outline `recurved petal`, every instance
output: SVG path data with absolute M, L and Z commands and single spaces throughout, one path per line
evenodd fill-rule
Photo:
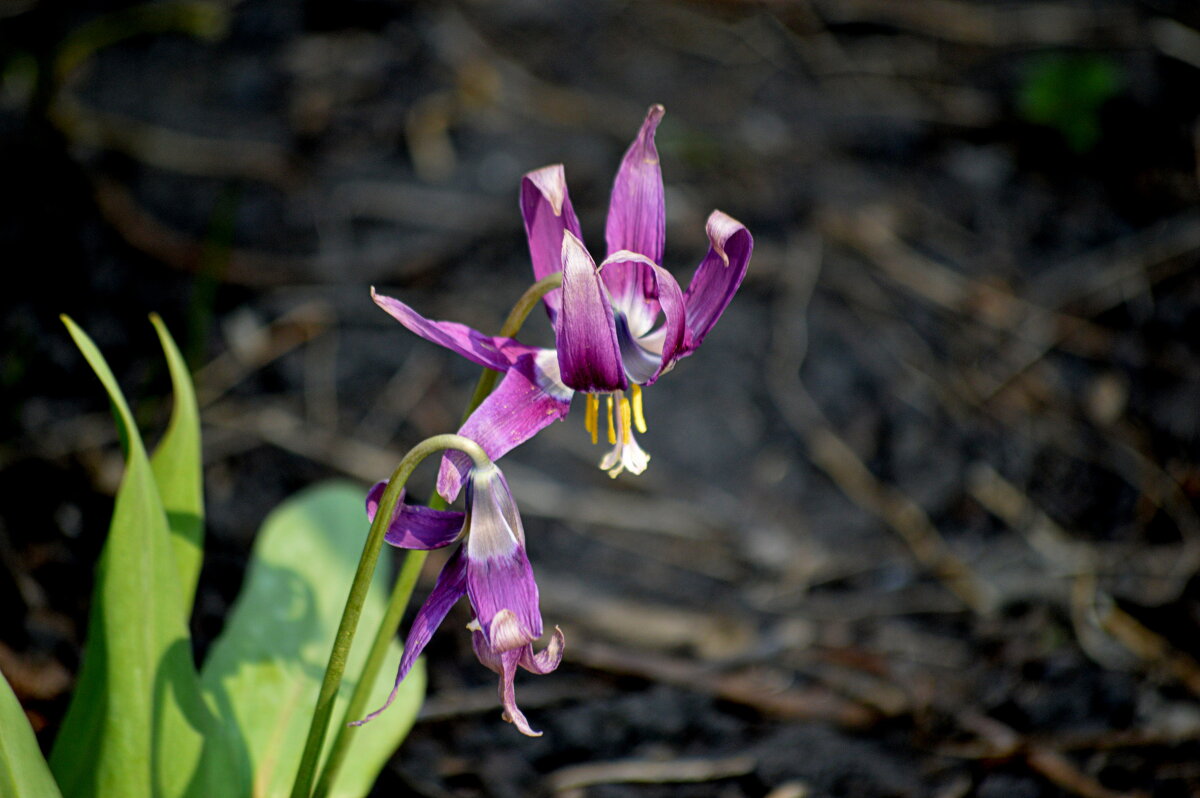
M 661 267 L 646 261 L 640 264 L 646 271 L 649 285 L 645 297 L 661 310 L 665 324 L 644 342 L 629 319 L 618 318 L 616 322 L 618 343 L 625 372 L 634 383 L 650 385 L 679 358 L 686 334 L 686 312 L 682 290 L 672 275 Z M 637 258 L 631 253 L 618 253 L 612 258 Z M 607 262 L 602 267 L 602 271 L 608 269 Z
M 543 675 L 556 669 L 561 662 L 563 646 L 563 634 L 557 626 L 548 646 L 541 652 L 534 654 L 532 644 L 526 644 L 521 648 L 499 653 L 490 646 L 476 618 L 469 626 L 472 631 L 472 646 L 479 661 L 487 667 L 500 675 L 499 694 L 504 710 L 504 719 L 515 724 L 521 733 L 531 736 L 540 736 L 542 732 L 531 729 L 524 715 L 516 704 L 514 682 L 517 664 L 535 674 Z
M 561 312 L 555 324 L 558 357 L 563 383 L 574 389 L 592 392 L 606 392 L 623 390 L 629 386 L 622 365 L 612 309 L 592 259 L 577 237 L 568 233 L 563 238 L 561 256 L 563 267 L 563 299 Z
M 402 490 L 392 520 L 385 535 L 386 542 L 399 548 L 427 550 L 444 547 L 457 539 L 462 530 L 465 514 L 454 511 L 440 511 L 428 507 L 404 503 L 404 493 Z M 367 494 L 366 505 L 368 518 L 373 521 L 388 481 L 381 481 L 372 487 Z
M 427 320 L 406 304 L 394 298 L 378 294 L 371 288 L 372 298 L 378 305 L 412 332 L 427 340 L 447 348 L 481 366 L 503 371 L 520 356 L 537 351 L 536 347 L 528 346 L 510 338 L 485 335 L 461 323 Z
M 550 640 L 542 651 L 535 653 L 532 643 L 526 644 L 518 660 L 518 664 L 527 671 L 539 675 L 545 675 L 557 669 L 562 660 L 564 645 L 564 636 L 560 628 L 556 626 Z M 479 661 L 494 672 L 501 673 L 503 668 L 500 654 L 490 647 L 476 618 L 467 626 L 472 632 L 472 647 Z
M 654 105 L 649 110 L 638 134 L 626 152 L 614 180 L 606 226 L 607 253 L 627 250 L 644 255 L 661 265 L 665 239 L 664 193 L 658 154 L 655 143 L 655 131 L 665 112 L 662 105 Z M 614 278 L 623 275 L 614 272 Z M 627 290 L 619 286 L 618 291 Z
M 568 194 L 563 165 L 555 164 L 526 174 L 522 180 L 520 202 L 535 279 L 541 279 L 561 269 L 562 234 L 567 231 L 581 238 L 580 227 Z M 544 301 L 553 321 L 561 304 L 561 291 L 555 290 L 545 296 Z
M 439 575 L 433 590 L 416 615 L 408 635 L 394 686 L 383 706 L 362 719 L 351 724 L 358 726 L 371 721 L 389 707 L 394 700 L 401 683 L 453 605 L 466 591 L 466 558 L 460 546 L 449 559 Z
M 553 671 L 558 667 L 562 660 L 564 644 L 564 636 L 560 628 L 556 626 L 553 635 L 545 648 L 540 652 L 534 653 L 532 644 L 523 651 L 519 663 L 522 667 L 531 672 L 540 675 L 544 675 Z
M 516 361 L 506 373 L 499 385 L 469 417 L 457 433 L 478 443 L 494 461 L 553 422 L 567 415 L 574 392 L 561 382 L 557 354 L 552 350 L 537 350 L 536 354 L 524 356 Z M 473 462 L 464 454 L 453 449 L 443 457 L 438 480 L 438 493 L 449 502 L 455 499 Z
M 538 737 L 542 735 L 541 731 L 532 729 L 525 716 L 516 703 L 514 683 L 516 668 L 523 653 L 520 649 L 499 653 L 501 664 L 499 686 L 499 696 L 504 709 L 503 718 L 514 724 L 521 733 L 527 736 Z
M 730 302 L 744 278 L 753 248 L 753 240 L 748 230 L 740 222 L 715 209 L 707 220 L 706 228 L 710 243 L 710 249 L 696 271 L 684 296 L 686 306 L 687 334 L 683 354 L 689 353 L 697 348 Z
M 655 265 L 648 257 L 623 250 L 609 255 L 599 267 L 601 278 L 607 289 L 616 313 L 625 317 L 633 334 L 639 336 L 649 331 L 657 319 L 660 309 L 655 290 L 655 279 L 651 268 Z

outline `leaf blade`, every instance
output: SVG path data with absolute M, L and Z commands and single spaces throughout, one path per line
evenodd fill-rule
M 262 525 L 242 592 L 202 671 L 202 684 L 228 725 L 241 729 L 252 765 L 255 798 L 288 797 L 304 743 L 307 725 L 368 526 L 363 508 L 363 489 L 346 483 L 329 483 L 304 490 L 275 509 Z M 366 795 L 383 765 L 411 727 L 424 695 L 424 670 L 417 667 L 408 678 L 392 708 L 359 734 L 333 793 L 343 798 Z M 369 634 L 383 616 L 386 599 L 379 583 L 388 565 L 383 558 L 364 607 L 357 642 L 351 654 L 333 717 L 340 719 L 369 647 Z M 393 685 L 394 673 L 387 669 L 372 688 L 372 700 L 381 704 Z M 401 648 L 394 641 L 388 655 L 393 663 L 399 663 Z
M 61 794 L 42 755 L 35 736 L 13 691 L 6 679 L 0 677 L 0 754 L 0 794 L 14 798 L 61 798 Z
M 150 460 L 155 481 L 166 513 L 171 535 L 184 615 L 190 617 L 203 556 L 204 514 L 203 484 L 199 412 L 191 377 L 185 361 L 161 318 L 153 313 L 150 318 L 156 330 L 168 364 L 173 390 L 173 408 L 168 426 Z
M 125 447 L 127 467 L 115 500 L 109 532 L 98 564 L 86 645 L 78 683 L 51 755 L 50 766 L 66 798 L 110 795 L 137 798 L 239 794 L 236 785 L 219 783 L 234 769 L 224 738 L 209 734 L 215 725 L 200 691 L 181 603 L 166 516 L 142 440 L 116 380 L 96 345 L 70 318 L 63 317 L 64 324 L 109 396 Z

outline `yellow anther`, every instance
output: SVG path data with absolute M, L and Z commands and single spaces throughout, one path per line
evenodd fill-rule
M 585 429 L 590 433 L 591 441 L 594 446 L 598 441 L 598 421 L 599 399 L 595 394 L 588 393 L 586 398 Z
M 633 382 L 631 390 L 633 419 L 639 433 L 646 433 L 647 427 L 643 412 L 643 403 L 641 386 Z
M 620 426 L 622 443 L 628 445 L 631 440 L 631 418 L 632 414 L 630 400 L 622 395 L 620 402 Z
M 613 401 L 613 397 L 610 393 L 606 398 L 606 409 L 608 426 L 607 427 L 608 435 L 607 435 L 609 444 L 615 444 L 617 440 L 614 425 Z

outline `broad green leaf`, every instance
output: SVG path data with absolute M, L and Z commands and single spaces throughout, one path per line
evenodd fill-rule
M 368 530 L 363 504 L 365 490 L 347 483 L 330 483 L 307 489 L 276 508 L 265 521 L 255 545 L 244 588 L 202 671 L 202 685 L 230 729 L 240 730 L 253 765 L 254 798 L 288 797 L 337 627 Z M 332 795 L 348 798 L 367 794 L 381 768 L 406 735 L 424 698 L 425 674 L 419 662 L 405 681 L 393 706 L 371 724 L 358 729 Z M 390 568 L 384 556 L 365 604 L 333 718 L 339 723 L 386 605 L 382 584 Z M 394 642 L 371 695 L 371 709 L 381 705 L 393 684 L 402 649 Z
M 184 617 L 190 617 L 203 554 L 204 515 L 199 417 L 196 399 L 187 365 L 160 317 L 153 313 L 151 317 L 166 357 L 173 387 L 174 401 L 170 422 L 151 459 L 152 470 L 165 511 L 172 536 L 174 559 L 179 575 L 178 583 Z
M 15 695 L 6 680 L 0 676 L 0 794 L 6 798 L 61 798 L 61 794 L 51 775 L 33 732 Z
M 87 640 L 77 686 L 49 762 L 66 798 L 120 797 L 125 798 L 175 798 L 182 796 L 244 795 L 226 737 L 212 733 L 217 726 L 201 695 L 182 607 L 168 523 L 142 440 L 116 381 L 95 344 L 70 318 L 62 317 L 70 333 L 108 393 L 126 448 L 126 470 L 116 497 L 109 533 L 97 568 Z

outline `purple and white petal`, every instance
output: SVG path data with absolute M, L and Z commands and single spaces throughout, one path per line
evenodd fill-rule
M 714 210 L 707 220 L 706 229 L 710 242 L 710 248 L 705 258 L 698 267 L 684 296 L 687 321 L 687 338 L 682 355 L 694 351 L 712 328 L 731 300 L 744 278 L 753 249 L 753 238 L 743 224 L 724 213 Z
M 473 618 L 467 627 L 471 634 L 472 647 L 479 662 L 489 669 L 497 673 L 501 673 L 503 666 L 500 654 L 491 648 L 477 618 Z
M 654 325 L 661 309 L 654 295 L 654 278 L 650 268 L 643 260 L 644 256 L 637 255 L 626 258 L 627 251 L 621 251 L 610 256 L 602 263 L 600 269 L 601 277 L 609 293 L 615 313 L 624 316 L 635 337 L 648 332 Z
M 562 307 L 555 325 L 558 357 L 563 383 L 576 390 L 592 392 L 607 392 L 627 389 L 628 383 L 621 360 L 612 308 L 593 261 L 578 238 L 568 233 L 563 238 L 561 255 L 564 273 Z
M 517 665 L 523 653 L 520 649 L 500 653 L 501 664 L 499 686 L 498 692 L 504 711 L 503 716 L 506 721 L 513 723 L 522 734 L 532 737 L 538 737 L 542 735 L 541 731 L 532 729 L 525 716 L 516 704 L 514 682 Z
M 542 621 L 538 605 L 538 591 L 524 547 L 517 547 L 513 554 L 503 557 L 493 557 L 477 560 L 468 555 L 467 592 L 490 646 L 500 652 L 523 646 L 542 634 Z
M 525 174 L 521 184 L 520 203 L 535 279 L 539 280 L 561 269 L 562 234 L 568 230 L 578 238 L 582 237 L 579 223 L 572 206 L 567 189 L 564 170 L 560 163 Z M 553 322 L 561 304 L 561 291 L 555 290 L 545 296 L 544 301 Z
M 524 547 L 524 531 L 516 505 L 502 473 L 494 466 L 472 470 L 468 490 L 468 508 L 470 527 L 465 547 L 467 560 L 467 593 L 490 646 L 499 653 L 527 644 L 542 634 L 542 621 L 538 607 L 538 591 Z
M 461 427 L 457 433 L 478 443 L 492 460 L 496 460 L 553 422 L 567 416 L 574 392 L 560 381 L 557 356 L 553 350 L 538 350 L 535 355 L 521 357 L 508 371 L 494 392 L 486 398 Z M 437 484 L 438 494 L 451 503 L 458 495 L 464 478 L 472 466 L 471 458 L 456 450 L 449 450 L 443 458 Z
M 551 638 L 543 650 L 535 653 L 532 643 L 526 644 L 517 663 L 524 669 L 537 675 L 545 675 L 556 670 L 561 663 L 564 646 L 564 636 L 560 628 L 556 626 Z M 479 661 L 495 673 L 502 673 L 502 661 L 499 653 L 490 647 L 476 618 L 467 626 L 472 632 L 472 647 Z
M 456 322 L 428 320 L 410 307 L 397 299 L 376 293 L 373 286 L 371 290 L 373 301 L 411 331 L 425 339 L 449 349 L 479 365 L 501 371 L 506 370 L 518 357 L 536 352 L 536 347 L 528 346 L 510 338 L 485 335 L 465 325 Z
M 654 264 L 661 265 L 665 240 L 665 219 L 663 185 L 654 134 L 663 113 L 661 104 L 651 108 L 638 135 L 626 153 L 614 181 L 606 227 L 607 254 L 610 265 L 602 271 L 602 277 L 616 309 L 627 316 L 634 335 L 641 335 L 650 329 L 658 314 L 657 304 L 647 296 L 654 283 L 645 266 L 634 260 L 622 260 L 611 257 L 617 252 L 630 251 L 646 257 Z
M 416 615 L 408 635 L 394 686 L 383 706 L 362 719 L 350 724 L 358 727 L 372 720 L 389 707 L 395 698 L 401 683 L 451 608 L 466 591 L 467 559 L 461 546 L 451 556 L 440 573 L 433 590 Z
M 665 323 L 653 333 L 651 346 L 644 345 L 632 322 L 621 314 L 616 317 L 618 343 L 626 373 L 632 382 L 645 385 L 652 384 L 659 376 L 670 368 L 678 357 L 677 353 L 683 346 L 686 334 L 686 311 L 682 291 L 672 274 L 643 258 L 639 265 L 645 268 L 650 282 L 646 295 L 656 308 L 661 308 Z M 641 258 L 631 253 L 619 253 L 612 258 Z M 601 272 L 607 270 L 609 261 L 601 265 Z
M 555 670 L 561 662 L 563 654 L 564 642 L 564 636 L 560 628 L 556 626 L 553 635 L 545 648 L 540 652 L 534 653 L 532 644 L 523 651 L 519 662 L 520 666 L 530 672 L 540 675 L 545 675 Z
M 658 154 L 655 143 L 655 132 L 665 112 L 662 105 L 654 105 L 649 109 L 637 136 L 626 152 L 614 180 L 606 226 L 607 253 L 627 250 L 644 255 L 659 265 L 662 261 L 665 238 L 664 192 Z
M 404 493 L 402 490 L 392 520 L 385 534 L 385 541 L 393 546 L 408 549 L 428 550 L 444 547 L 455 541 L 461 534 L 465 517 L 464 513 L 453 511 L 443 511 L 423 506 L 403 503 Z M 373 486 L 367 494 L 366 505 L 368 518 L 373 521 L 388 481 L 382 481 Z

